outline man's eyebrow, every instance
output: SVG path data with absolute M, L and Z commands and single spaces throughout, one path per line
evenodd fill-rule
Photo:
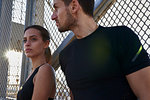
M 53 8 L 56 8 L 57 6 L 56 2 L 54 5 L 53 3 Z
M 52 12 L 54 11 L 54 2 L 52 5 L 49 0 L 48 2 L 47 0 L 47 3 L 49 6 Z
M 54 3 L 52 6 L 50 6 L 51 11 L 54 12 L 56 7 Z

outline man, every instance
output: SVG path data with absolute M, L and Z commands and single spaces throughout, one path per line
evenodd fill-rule
M 56 21 L 57 26 L 59 31 L 62 32 L 69 30 L 73 31 L 76 37 L 76 39 L 72 41 L 69 45 L 62 50 L 59 57 L 61 67 L 66 77 L 67 83 L 71 91 L 73 100 L 138 100 L 136 99 L 143 100 L 150 100 L 150 61 L 147 53 L 142 46 L 139 40 L 137 35 L 130 29 L 124 26 L 110 27 L 106 27 L 98 26 L 96 22 L 95 22 L 93 18 L 93 14 L 94 0 L 54 0 L 54 9 L 55 9 L 51 18 Z

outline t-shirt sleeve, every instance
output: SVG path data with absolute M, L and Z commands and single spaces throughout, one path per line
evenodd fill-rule
M 62 71 L 64 72 L 65 70 L 64 61 L 62 60 L 64 59 L 63 56 L 62 50 L 59 55 L 59 63 Z
M 118 34 L 119 42 L 118 40 L 119 44 L 118 47 L 119 52 L 119 56 L 121 67 L 122 70 L 125 75 L 127 75 L 141 69 L 146 67 L 149 66 L 150 66 L 150 60 L 148 56 L 148 54 L 144 48 L 143 47 L 138 37 L 130 28 L 123 26 L 122 26 L 118 32 L 119 36 Z

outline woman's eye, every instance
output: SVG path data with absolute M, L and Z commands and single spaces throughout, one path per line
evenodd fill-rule
M 35 38 L 30 39 L 33 41 L 34 41 L 38 40 Z
M 27 40 L 23 40 L 23 41 L 25 44 Z

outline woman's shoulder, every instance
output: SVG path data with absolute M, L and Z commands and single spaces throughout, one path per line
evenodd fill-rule
M 52 66 L 48 64 L 43 64 L 45 65 L 40 66 L 38 71 L 34 80 L 34 82 L 39 82 L 43 84 L 46 83 L 49 83 L 49 81 L 53 81 L 51 82 L 55 83 L 55 72 Z M 45 83 L 43 83 L 43 82 L 44 82 Z
M 46 63 L 44 64 L 39 68 L 39 72 L 46 73 L 50 72 L 53 73 L 56 71 L 54 69 L 50 64 Z

